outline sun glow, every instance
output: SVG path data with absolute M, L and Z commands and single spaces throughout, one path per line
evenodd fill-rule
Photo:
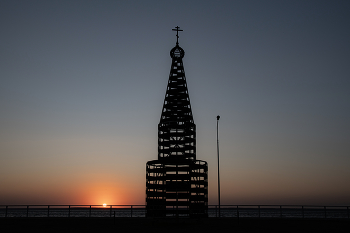
M 104 202 L 103 207 L 106 207 L 108 205 L 105 203 Z

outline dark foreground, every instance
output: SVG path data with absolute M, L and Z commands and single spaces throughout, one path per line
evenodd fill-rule
M 313 232 L 317 233 L 324 232 L 350 232 L 350 219 L 344 219 L 269 219 L 242 218 L 238 220 L 235 218 L 230 218 L 182 219 L 163 219 L 141 218 L 45 218 L 0 218 L 0 233 L 11 232 L 80 232 L 149 232 L 155 233 L 160 232 L 164 233 L 177 232 L 181 233 L 190 232 L 239 232 L 294 232 Z

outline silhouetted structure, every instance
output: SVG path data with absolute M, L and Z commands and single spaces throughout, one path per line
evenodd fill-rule
M 158 160 L 148 161 L 146 169 L 146 208 L 148 217 L 183 216 L 195 217 L 200 216 L 207 217 L 208 189 L 207 173 L 208 169 L 207 162 L 196 160 L 196 126 L 193 119 L 183 64 L 184 50 L 179 46 L 178 39 L 178 31 L 183 31 L 176 27 L 177 35 L 177 40 L 176 45 L 170 52 L 172 62 L 167 89 L 160 121 L 158 125 Z

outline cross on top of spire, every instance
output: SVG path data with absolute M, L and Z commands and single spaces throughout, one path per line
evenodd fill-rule
M 181 30 L 179 26 L 176 26 L 174 30 L 173 28 L 172 31 L 176 31 L 178 33 L 176 34 L 177 40 L 176 45 L 180 44 L 178 42 L 178 37 L 179 39 L 178 32 L 180 31 L 184 31 L 182 30 Z

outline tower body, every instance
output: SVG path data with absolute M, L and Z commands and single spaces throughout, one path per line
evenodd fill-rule
M 207 162 L 196 159 L 196 126 L 194 122 L 191 107 L 183 64 L 184 51 L 178 44 L 169 52 L 172 59 L 171 68 L 162 112 L 158 128 L 158 159 L 146 162 L 146 203 L 147 217 L 185 216 L 188 217 L 207 217 L 208 189 L 208 184 L 207 175 L 208 169 Z

